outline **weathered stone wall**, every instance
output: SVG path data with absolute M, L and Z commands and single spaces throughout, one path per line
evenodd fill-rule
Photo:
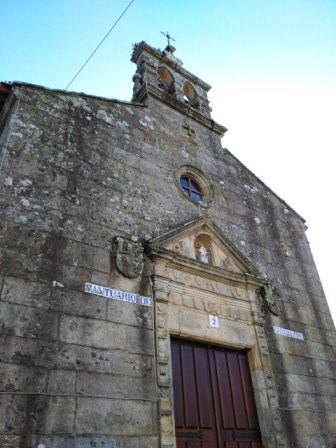
M 3 249 L 1 260 L 1 380 L 0 447 L 57 447 L 92 446 L 155 447 L 158 439 L 152 321 L 152 308 L 132 303 L 122 303 L 99 296 L 90 296 L 84 293 L 84 282 L 93 282 L 132 292 L 149 292 L 145 278 L 128 279 L 117 273 L 111 258 L 112 243 L 115 237 L 137 229 L 138 225 L 131 212 L 133 206 L 140 210 L 141 198 L 149 189 L 134 180 L 123 150 L 125 132 L 131 125 L 125 123 L 122 113 L 115 126 L 110 124 L 98 100 L 91 105 L 92 112 L 84 108 L 85 100 L 70 97 L 58 98 L 53 93 L 23 87 L 17 90 L 20 101 L 15 116 L 2 178 L 3 191 L 2 202 L 3 217 L 1 221 Z M 125 107 L 114 103 L 107 103 L 114 111 Z M 119 160 L 110 157 L 114 151 L 124 154 Z M 135 114 L 141 108 L 133 107 Z
M 124 276 L 116 268 L 112 248 L 116 236 L 131 236 L 143 241 L 200 216 L 208 216 L 278 290 L 280 295 L 280 316 L 265 315 L 265 327 L 275 380 L 274 399 L 279 407 L 289 445 L 296 448 L 331 446 L 336 440 L 335 331 L 305 234 L 302 219 L 238 161 L 229 151 L 222 149 L 219 135 L 152 97 L 148 107 L 17 84 L 12 90 L 17 98 L 12 110 L 8 150 L 1 175 L 2 195 L 1 237 L 3 249 L 1 257 L 1 305 L 0 318 L 1 344 L 0 445 L 9 448 L 103 446 L 135 448 L 159 446 L 159 423 L 153 326 L 153 308 L 84 294 L 84 284 L 88 282 L 148 296 L 152 295 L 150 282 L 151 264 L 147 263 L 142 275 L 132 279 Z M 184 163 L 202 170 L 210 180 L 214 195 L 212 203 L 203 208 L 187 199 L 178 187 L 175 170 Z M 273 334 L 273 325 L 304 333 L 304 341 Z M 192 127 L 194 132 L 190 136 L 185 125 Z

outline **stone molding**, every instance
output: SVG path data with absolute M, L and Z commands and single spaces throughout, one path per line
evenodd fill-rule
M 168 58 L 160 51 L 156 50 L 152 47 L 144 42 L 141 42 L 137 47 L 133 53 L 131 59 L 131 61 L 135 63 L 139 60 L 142 53 L 146 52 L 150 55 L 155 59 L 163 62 L 169 67 L 191 82 L 191 83 L 200 85 L 204 90 L 209 91 L 211 88 L 211 86 L 187 70 L 182 67 L 181 64 L 175 62 Z
M 264 327 L 265 317 L 257 291 L 266 281 L 251 273 L 234 273 L 218 268 L 205 265 L 201 262 L 182 256 L 162 247 L 168 240 L 164 238 L 147 248 L 147 252 L 154 264 L 154 273 L 152 277 L 154 297 L 156 362 L 156 369 L 160 417 L 160 447 L 176 448 L 172 375 L 170 351 L 170 335 L 238 349 L 247 349 L 264 447 L 288 447 L 283 434 L 276 389 L 269 350 Z M 220 328 L 215 330 L 209 326 L 209 315 L 219 316 Z M 174 232 L 174 239 L 180 235 L 178 231 Z M 167 239 L 172 242 L 171 234 Z
M 146 99 L 148 95 L 150 95 L 169 106 L 206 127 L 217 134 L 222 137 L 226 133 L 228 129 L 224 126 L 205 116 L 196 110 L 192 108 L 178 99 L 168 94 L 157 87 L 147 83 L 143 83 L 133 99 L 136 103 L 146 103 Z

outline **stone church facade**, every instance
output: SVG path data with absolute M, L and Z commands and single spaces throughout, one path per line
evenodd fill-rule
M 135 46 L 131 60 L 136 64 L 132 102 L 128 102 L 45 88 L 24 83 L 0 84 L 1 170 L 0 363 L 0 446 L 6 448 L 183 448 L 336 447 L 336 381 L 335 330 L 305 234 L 304 220 L 220 144 L 226 129 L 212 119 L 207 94 L 210 86 L 185 69 L 169 44 L 163 53 L 142 42 Z

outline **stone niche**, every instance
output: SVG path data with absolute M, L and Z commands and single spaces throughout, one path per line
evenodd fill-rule
M 161 422 L 161 447 L 175 447 L 175 434 L 173 392 L 170 344 L 170 336 L 208 343 L 222 347 L 248 350 L 249 367 L 251 373 L 260 427 L 264 446 L 278 446 L 275 438 L 279 429 L 272 424 L 279 421 L 277 402 L 274 398 L 275 388 L 269 353 L 264 330 L 264 318 L 259 298 L 256 292 L 263 284 L 264 280 L 253 266 L 207 218 L 201 218 L 150 241 L 147 247 L 147 253 L 154 263 L 153 287 L 155 303 L 155 330 L 157 361 L 157 378 L 159 393 Z M 213 317 L 217 325 L 210 325 Z

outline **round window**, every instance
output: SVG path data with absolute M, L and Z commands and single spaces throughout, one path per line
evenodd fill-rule
M 180 177 L 180 185 L 183 191 L 186 196 L 198 201 L 202 200 L 204 195 L 202 190 L 198 183 L 191 176 L 187 176 L 185 175 Z
M 184 165 L 184 164 L 176 167 L 175 170 L 175 181 L 179 188 L 179 190 L 183 196 L 198 205 L 203 207 L 207 207 L 214 203 L 214 191 L 213 187 L 209 181 L 208 176 L 203 173 L 200 168 L 193 164 Z

